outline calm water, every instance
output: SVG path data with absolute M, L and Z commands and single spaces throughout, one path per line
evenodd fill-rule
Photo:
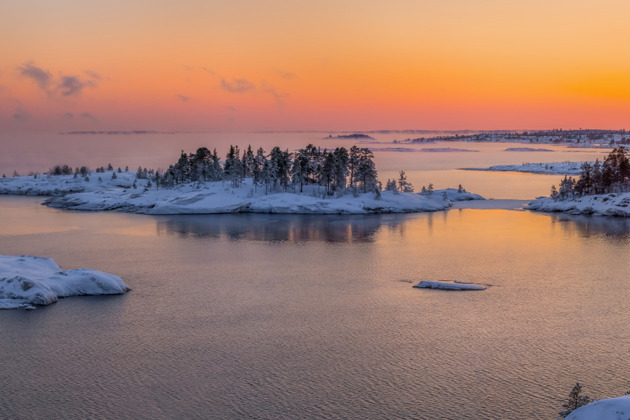
M 0 419 L 68 418 L 555 418 L 573 384 L 580 380 L 589 396 L 600 398 L 622 394 L 628 390 L 630 337 L 628 286 L 630 243 L 630 220 L 545 215 L 519 211 L 460 209 L 428 214 L 357 216 L 302 216 L 244 215 L 155 217 L 123 214 L 62 212 L 40 206 L 38 198 L 0 197 L 0 254 L 29 254 L 53 257 L 64 269 L 90 267 L 120 275 L 134 290 L 125 296 L 68 298 L 33 311 L 0 311 Z M 449 292 L 415 289 L 410 286 L 423 279 L 472 281 L 492 285 L 484 292 Z

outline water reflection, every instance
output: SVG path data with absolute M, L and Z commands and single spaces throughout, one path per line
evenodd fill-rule
M 157 235 L 176 235 L 182 237 L 223 239 L 230 240 L 265 241 L 310 242 L 355 243 L 374 242 L 377 231 L 383 227 L 391 231 L 401 229 L 405 221 L 414 216 L 409 215 L 282 215 L 239 214 L 235 215 L 164 216 L 157 219 Z
M 626 218 L 574 215 L 560 214 L 549 214 L 553 228 L 559 226 L 562 230 L 570 234 L 583 237 L 602 236 L 611 238 L 620 239 L 630 242 L 630 219 Z

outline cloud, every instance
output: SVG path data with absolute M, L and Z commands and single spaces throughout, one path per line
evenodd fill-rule
M 232 112 L 236 112 L 237 110 L 238 109 L 232 106 L 225 106 L 225 109 L 228 111 Z
M 290 72 L 286 72 L 278 69 L 274 69 L 275 74 L 279 77 L 288 80 L 293 79 L 296 77 L 295 73 Z
M 30 119 L 31 115 L 30 113 L 23 108 L 19 107 L 15 109 L 13 116 L 12 116 L 14 120 L 20 121 L 24 121 Z
M 84 87 L 88 85 L 86 82 L 82 82 L 78 77 L 74 76 L 67 76 L 61 75 L 61 81 L 58 85 L 58 89 L 60 90 L 62 96 L 78 96 L 81 92 Z
M 286 104 L 285 103 L 284 99 L 289 97 L 290 95 L 287 93 L 281 93 L 276 90 L 273 86 L 269 85 L 264 81 L 263 80 L 262 87 L 262 91 L 272 96 L 277 101 L 278 105 L 282 107 Z
M 212 70 L 206 67 L 201 67 L 203 71 L 204 71 L 214 76 L 217 74 Z
M 74 114 L 70 112 L 66 112 L 64 115 L 64 117 L 70 119 L 74 118 Z
M 236 93 L 243 93 L 254 90 L 255 88 L 254 84 L 247 80 L 242 78 L 237 79 L 233 79 L 230 83 L 224 79 L 221 79 L 221 88 L 229 92 Z
M 26 77 L 36 82 L 39 87 L 43 90 L 48 90 L 48 87 L 52 79 L 52 76 L 50 72 L 41 68 L 37 67 L 30 63 L 27 63 L 17 69 L 20 71 L 21 76 Z
M 92 114 L 87 112 L 84 112 L 79 115 L 83 118 L 85 118 L 93 120 L 97 120 L 97 118 L 93 115 Z
M 184 95 L 178 94 L 175 96 L 178 98 L 183 102 L 186 102 L 190 100 L 190 97 Z
M 84 72 L 88 77 L 89 78 L 95 80 L 99 80 L 103 79 L 103 76 L 100 74 L 94 71 L 90 70 L 85 70 Z

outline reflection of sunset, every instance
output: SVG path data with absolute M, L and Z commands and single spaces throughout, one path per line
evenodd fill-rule
M 0 11 L 0 31 L 5 42 L 0 73 L 2 124 L 9 128 L 58 129 L 86 128 L 234 129 L 292 129 L 469 128 L 621 127 L 625 124 L 630 87 L 626 77 L 630 62 L 621 54 L 627 41 L 624 18 L 628 4 L 614 1 L 614 6 L 604 7 L 593 1 L 572 2 L 570 6 L 559 2 L 398 2 L 394 4 L 349 1 L 288 4 L 284 2 L 203 2 L 192 0 L 176 5 L 143 1 L 131 3 L 77 4 L 67 1 L 46 7 L 32 1 L 6 3 Z M 47 81 L 19 70 L 30 64 L 49 76 Z M 74 77 L 71 91 L 59 89 L 63 76 Z

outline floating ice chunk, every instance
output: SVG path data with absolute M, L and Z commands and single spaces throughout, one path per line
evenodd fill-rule
M 476 285 L 459 283 L 444 282 L 434 281 L 420 281 L 417 285 L 412 286 L 418 288 L 429 288 L 433 289 L 454 290 L 485 290 L 486 287 Z

